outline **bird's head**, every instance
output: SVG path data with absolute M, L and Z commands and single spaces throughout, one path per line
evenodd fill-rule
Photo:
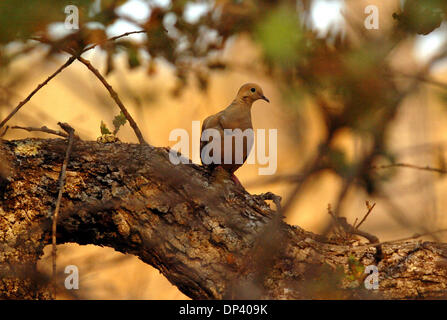
M 243 101 L 250 104 L 250 105 L 257 100 L 261 99 L 270 102 L 269 99 L 264 96 L 262 89 L 259 85 L 252 83 L 247 83 L 242 86 L 239 90 L 236 99 L 240 101 Z

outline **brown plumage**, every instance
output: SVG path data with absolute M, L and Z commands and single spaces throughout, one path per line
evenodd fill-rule
M 252 103 L 257 100 L 262 99 L 268 102 L 270 101 L 265 97 L 261 88 L 259 85 L 252 83 L 247 83 L 240 88 L 235 98 L 227 108 L 215 114 L 208 117 L 203 121 L 202 128 L 202 138 L 204 130 L 209 129 L 215 129 L 219 132 L 221 139 L 221 164 L 209 164 L 213 167 L 220 166 L 231 174 L 233 174 L 246 160 L 251 149 L 251 144 L 247 150 L 248 139 L 244 136 L 243 143 L 243 163 L 235 163 L 235 142 L 233 137 L 231 152 L 232 154 L 232 159 L 231 164 L 225 164 L 224 159 L 226 150 L 224 150 L 224 129 L 230 129 L 232 130 L 239 129 L 243 131 L 247 129 L 252 129 L 251 112 Z M 205 163 L 202 152 L 204 148 L 212 139 L 211 137 L 209 141 L 201 141 L 200 146 L 202 164 Z

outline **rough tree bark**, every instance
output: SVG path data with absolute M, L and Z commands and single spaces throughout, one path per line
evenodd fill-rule
M 416 240 L 382 245 L 383 255 L 377 255 L 375 246 L 354 249 L 351 245 L 330 243 L 323 238 L 299 228 L 286 224 L 261 196 L 251 195 L 228 179 L 214 177 L 205 167 L 189 164 L 172 165 L 167 148 L 120 143 L 104 144 L 76 140 L 68 168 L 66 185 L 58 224 L 58 243 L 71 242 L 109 246 L 121 252 L 135 255 L 145 262 L 155 267 L 184 293 L 194 299 L 249 298 L 291 299 L 304 298 L 411 298 L 444 297 L 447 280 L 447 245 Z M 51 242 L 51 218 L 58 190 L 57 181 L 67 142 L 61 139 L 27 139 L 14 141 L 4 141 L 0 145 L 0 273 L 0 296 L 6 298 L 49 299 L 48 287 L 35 276 L 36 264 L 45 246 Z M 366 265 L 378 265 L 380 290 L 365 290 L 362 281 L 364 275 L 357 274 L 353 266 Z

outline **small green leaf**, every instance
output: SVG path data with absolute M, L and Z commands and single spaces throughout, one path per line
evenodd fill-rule
M 109 134 L 111 134 L 110 130 L 107 128 L 106 124 L 102 121 L 101 120 L 100 130 L 102 135 Z
M 127 120 L 125 116 L 122 111 L 121 111 L 119 115 L 115 116 L 115 117 L 113 120 L 113 124 L 115 129 L 114 130 L 114 134 L 117 134 L 118 130 L 119 132 L 120 127 L 126 124 Z

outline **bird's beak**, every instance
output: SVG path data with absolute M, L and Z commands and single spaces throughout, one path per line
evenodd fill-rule
M 269 99 L 263 95 L 261 98 L 262 99 L 269 103 L 270 103 Z

